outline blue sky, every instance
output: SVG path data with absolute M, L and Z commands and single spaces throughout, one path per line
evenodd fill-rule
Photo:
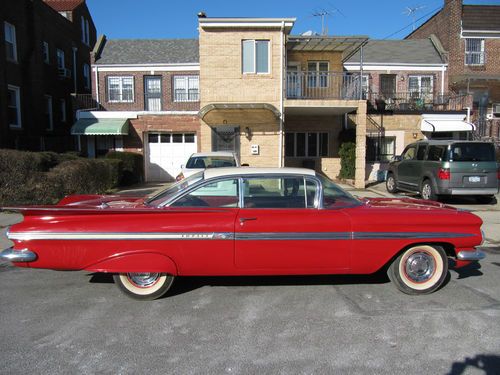
M 292 32 L 298 34 L 308 30 L 321 32 L 321 18 L 312 15 L 325 11 L 331 14 L 325 18 L 329 35 L 367 35 L 376 39 L 391 38 L 395 39 L 402 38 L 412 30 L 413 17 L 404 14 L 406 7 L 414 8 L 421 7 L 414 13 L 417 26 L 427 19 L 443 5 L 443 0 L 288 0 L 254 0 L 250 2 L 237 0 L 87 0 L 87 4 L 91 12 L 99 34 L 104 34 L 110 39 L 139 38 L 197 38 L 197 13 L 202 10 L 210 17 L 296 17 L 297 21 Z M 465 4 L 493 4 L 500 5 L 500 1 L 477 0 L 466 0 Z

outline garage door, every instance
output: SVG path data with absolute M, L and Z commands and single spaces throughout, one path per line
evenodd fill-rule
M 181 165 L 185 164 L 189 156 L 197 151 L 196 135 L 193 133 L 148 133 L 147 139 L 148 143 L 148 150 L 146 170 L 146 177 L 148 181 L 173 181 L 177 175 L 181 170 Z

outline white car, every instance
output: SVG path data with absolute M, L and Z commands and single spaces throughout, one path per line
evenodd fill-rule
M 217 151 L 215 152 L 195 153 L 190 156 L 185 165 L 181 166 L 182 170 L 176 178 L 177 182 L 207 168 L 230 167 L 240 167 L 239 160 L 234 152 L 222 151 Z

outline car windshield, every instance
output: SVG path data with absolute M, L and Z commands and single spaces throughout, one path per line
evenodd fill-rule
M 178 192 L 185 189 L 203 179 L 203 173 L 205 173 L 201 171 L 194 174 L 173 184 L 166 188 L 152 195 L 150 198 L 146 199 L 145 204 L 155 206 L 159 205 L 166 200 L 173 196 Z
M 187 161 L 186 168 L 190 169 L 203 168 L 203 169 L 208 168 L 228 167 L 237 166 L 234 158 L 230 156 L 193 156 Z
M 325 209 L 334 209 L 357 206 L 361 204 L 361 201 L 354 197 L 350 194 L 321 174 L 315 175 L 320 179 L 323 187 L 323 205 Z
M 495 152 L 493 144 L 487 143 L 467 143 L 455 143 L 451 145 L 450 150 L 450 154 L 449 159 L 452 161 L 458 161 L 456 162 L 465 161 L 495 161 Z

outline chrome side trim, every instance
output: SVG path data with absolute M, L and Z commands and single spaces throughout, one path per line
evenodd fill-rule
M 26 241 L 33 240 L 199 240 L 203 239 L 212 240 L 230 240 L 234 238 L 234 234 L 230 232 L 224 233 L 207 232 L 195 233 L 55 233 L 33 232 L 18 232 L 10 234 L 9 239 Z
M 482 251 L 481 251 L 477 249 L 473 251 L 459 251 L 457 254 L 457 258 L 458 260 L 471 261 L 476 261 L 484 259 L 487 255 Z
M 28 249 L 16 250 L 15 251 L 13 248 L 9 248 L 4 250 L 0 253 L 0 259 L 7 261 L 14 262 L 31 262 L 36 260 L 37 259 L 37 255 L 33 252 Z
M 284 233 L 269 233 L 256 232 L 252 233 L 235 233 L 235 240 L 346 240 L 351 239 L 351 232 L 315 232 L 293 233 L 286 232 Z
M 368 239 L 409 239 L 450 238 L 456 238 L 471 237 L 475 236 L 474 234 L 464 233 L 430 232 L 353 232 L 353 239 L 363 240 Z

